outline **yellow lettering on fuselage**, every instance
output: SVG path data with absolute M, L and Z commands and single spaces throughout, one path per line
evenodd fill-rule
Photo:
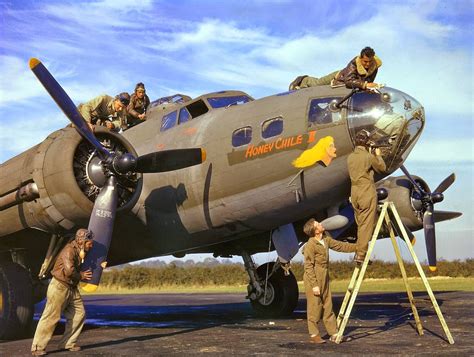
M 303 135 L 302 134 L 286 138 L 279 138 L 275 141 L 269 143 L 263 144 L 257 146 L 253 145 L 249 145 L 245 153 L 245 159 L 249 158 L 262 155 L 263 154 L 267 154 L 272 152 L 286 149 L 295 146 L 299 145 L 303 143 Z M 312 137 L 314 138 L 315 131 L 308 133 L 310 134 L 308 140 Z

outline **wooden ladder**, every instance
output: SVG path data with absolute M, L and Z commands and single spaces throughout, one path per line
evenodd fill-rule
M 357 265 L 354 271 L 347 290 L 337 318 L 337 322 L 338 332 L 336 338 L 336 343 L 340 343 L 347 325 L 351 311 L 353 307 L 364 277 L 373 250 L 384 220 L 389 231 L 391 240 L 404 282 L 408 297 L 415 321 L 418 334 L 423 336 L 423 329 L 414 300 L 412 291 L 409 285 L 405 267 L 395 237 L 394 226 L 402 235 L 401 239 L 404 239 L 412 257 L 439 319 L 449 343 L 454 345 L 454 341 L 441 311 L 431 288 L 424 272 L 415 253 L 399 215 L 393 202 L 385 202 L 382 207 L 374 232 L 371 239 L 365 259 L 362 265 Z

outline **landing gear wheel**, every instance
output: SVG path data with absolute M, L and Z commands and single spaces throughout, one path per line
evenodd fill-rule
M 0 339 L 12 339 L 21 337 L 28 333 L 32 321 L 34 305 L 33 304 L 32 284 L 29 272 L 23 267 L 16 263 L 9 262 L 0 264 Z
M 286 277 L 282 268 L 279 269 L 271 275 L 267 282 L 266 290 L 266 294 L 257 299 L 251 300 L 252 307 L 257 315 L 265 317 L 277 317 L 290 315 L 294 310 L 298 302 L 298 288 L 296 279 L 292 272 Z M 275 262 L 271 262 L 262 265 L 257 268 L 257 273 L 262 282 L 265 282 L 265 278 L 267 274 L 267 265 L 269 275 L 272 271 Z M 265 284 L 262 284 L 262 289 L 265 289 Z

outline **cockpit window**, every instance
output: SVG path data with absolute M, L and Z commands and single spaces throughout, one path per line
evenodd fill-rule
M 252 136 L 252 129 L 249 125 L 245 127 L 241 128 L 235 130 L 232 135 L 232 146 L 237 147 L 245 145 L 251 142 Z
M 176 94 L 174 95 L 160 98 L 151 102 L 148 108 L 152 108 L 160 105 L 171 104 L 178 104 L 187 102 L 191 100 L 191 97 L 181 94 Z
M 208 112 L 210 110 L 209 109 L 206 105 L 202 99 L 200 99 L 195 102 L 188 105 L 186 107 L 192 118 L 195 118 L 204 114 Z
M 308 117 L 308 126 L 311 127 L 318 125 L 327 124 L 335 122 L 341 120 L 341 111 L 332 111 L 328 108 L 331 101 L 336 101 L 340 99 L 336 97 L 327 97 L 325 98 L 319 98 L 311 100 L 309 112 Z
M 177 111 L 174 111 L 166 115 L 162 118 L 162 121 L 160 131 L 164 131 L 169 129 L 176 125 L 177 113 Z
M 208 101 L 212 108 L 219 108 L 226 107 L 234 105 L 238 105 L 246 103 L 250 101 L 251 100 L 248 96 L 242 95 L 238 95 L 240 96 L 218 97 L 213 97 L 207 98 Z
M 372 144 L 381 147 L 382 155 L 389 171 L 391 172 L 398 168 L 411 150 L 423 127 L 425 118 L 423 108 L 417 100 L 404 93 L 389 87 L 385 87 L 381 89 L 381 93 L 363 92 L 354 93 L 349 102 L 348 119 L 348 124 L 352 138 L 362 129 L 367 129 L 370 133 L 370 140 Z
M 179 116 L 179 124 L 189 121 L 191 118 L 190 114 L 189 113 L 185 107 L 184 107 L 180 109 Z
M 267 120 L 262 123 L 262 136 L 264 139 L 276 136 L 282 133 L 283 129 L 283 119 L 280 117 L 276 118 L 274 118 Z

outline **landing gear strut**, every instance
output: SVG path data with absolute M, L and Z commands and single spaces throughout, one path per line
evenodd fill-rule
M 279 261 L 266 263 L 257 268 L 248 252 L 242 252 L 245 267 L 250 279 L 247 298 L 249 298 L 252 306 L 257 315 L 268 317 L 276 317 L 290 315 L 296 307 L 298 300 L 298 288 L 296 280 L 292 272 L 287 269 L 283 269 L 282 265 Z

